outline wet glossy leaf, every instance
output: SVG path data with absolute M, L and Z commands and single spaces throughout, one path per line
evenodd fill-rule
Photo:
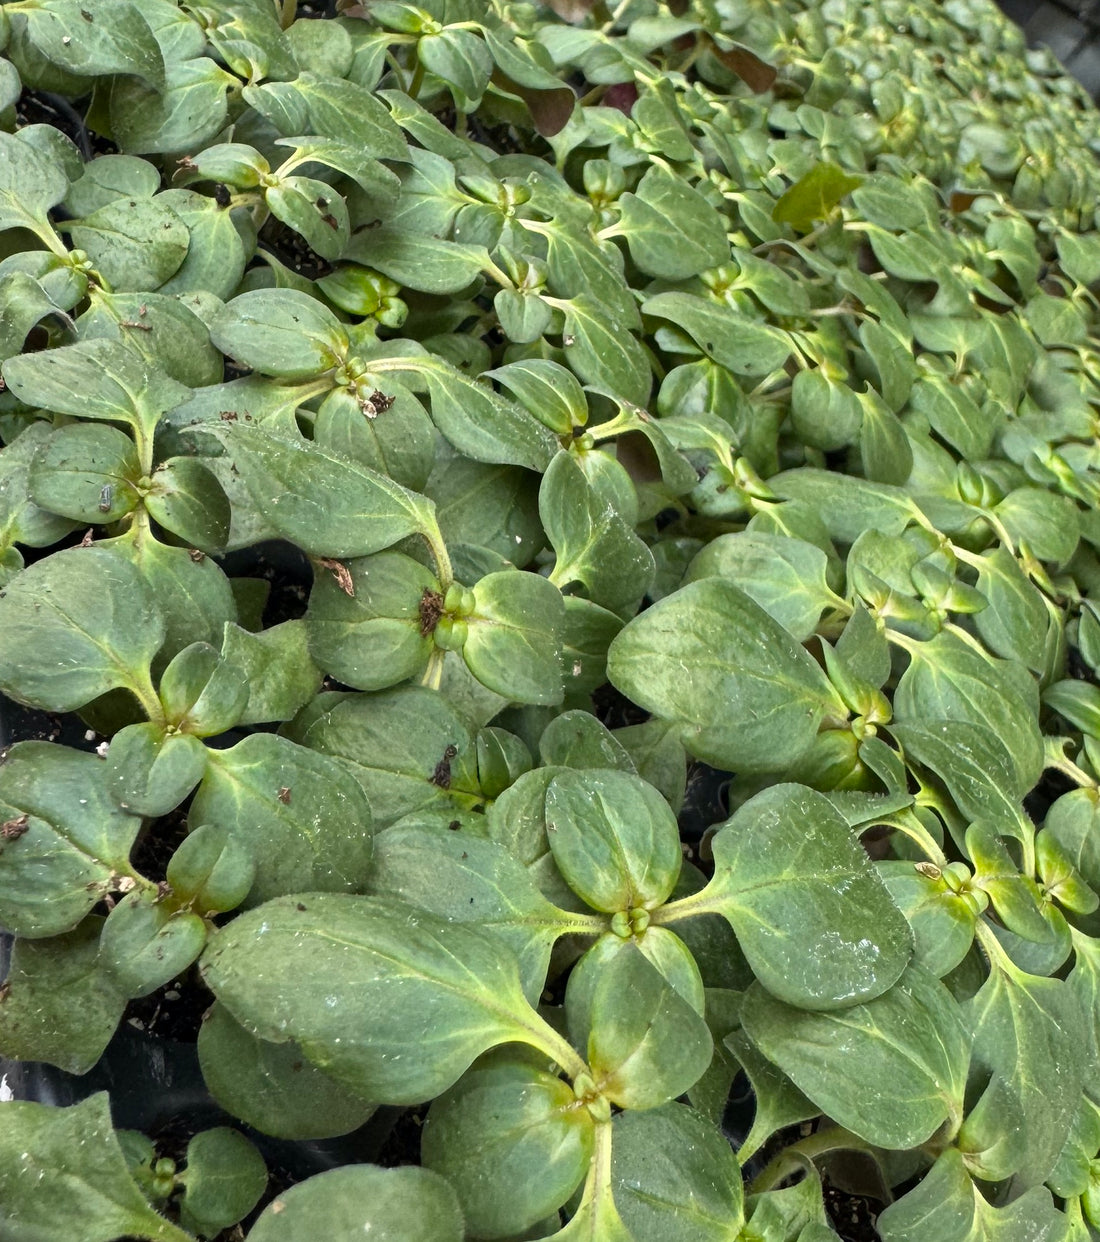
M 250 905 L 293 891 L 358 891 L 365 885 L 372 851 L 371 810 L 359 785 L 341 763 L 272 734 L 257 732 L 227 750 L 210 751 L 205 775 L 189 809 L 188 823 L 194 827 L 209 823 L 225 826 L 249 849 L 256 863 L 256 876 L 248 898 Z
M 755 1045 L 831 1118 L 874 1144 L 893 1149 L 912 1148 L 927 1140 L 946 1119 L 960 1121 L 969 1058 L 968 1033 L 961 1010 L 945 987 L 924 969 L 913 964 L 890 989 L 873 1000 L 829 1013 L 807 1012 L 779 1002 L 758 986 L 747 992 L 741 1011 L 743 1028 Z
M 680 722 L 683 744 L 696 756 L 726 770 L 782 771 L 808 749 L 825 714 L 839 710 L 833 690 L 816 663 L 782 626 L 740 589 L 722 578 L 708 578 L 692 583 L 655 604 L 621 630 L 608 649 L 609 680 L 634 701 L 663 719 Z
M 270 1203 L 248 1235 L 249 1242 L 296 1242 L 303 1232 L 320 1229 L 329 1242 L 359 1242 L 364 1233 L 375 1232 L 389 1242 L 460 1242 L 464 1235 L 461 1210 L 454 1192 L 446 1180 L 431 1171 L 414 1167 L 385 1169 L 360 1163 L 316 1175 L 286 1191 Z
M 130 1175 L 112 1125 L 107 1094 L 102 1091 L 68 1108 L 14 1100 L 0 1105 L 6 1123 L 0 1134 L 0 1227 L 13 1242 L 34 1242 L 49 1237 L 70 1237 L 76 1242 L 110 1242 L 123 1235 L 159 1242 L 193 1242 L 190 1236 L 154 1211 Z
M 618 1114 L 613 1121 L 612 1160 L 612 1186 L 618 1212 L 637 1242 L 731 1242 L 739 1236 L 743 1220 L 741 1171 L 726 1138 L 697 1112 L 679 1103 L 669 1103 L 661 1108 L 642 1112 L 629 1111 Z
M 659 1107 L 691 1088 L 708 1066 L 714 1052 L 710 1032 L 702 1018 L 634 945 L 628 944 L 598 981 L 591 1003 L 591 1027 L 587 1042 L 588 1060 L 600 1092 L 619 1107 L 643 1109 Z
M 884 1242 L 917 1242 L 933 1235 L 945 1242 L 1012 1242 L 1024 1238 L 1038 1242 L 1055 1242 L 1063 1236 L 1065 1218 L 1054 1207 L 1049 1191 L 1037 1186 L 1004 1207 L 992 1206 L 967 1174 L 963 1158 L 956 1149 L 948 1149 L 938 1159 L 932 1169 L 918 1185 L 886 1210 L 879 1218 L 879 1226 Z
M 430 503 L 379 473 L 331 450 L 324 451 L 295 433 L 276 432 L 263 427 L 236 422 L 222 424 L 211 431 L 226 448 L 254 498 L 279 532 L 313 555 L 328 557 L 357 557 L 380 551 L 406 536 L 426 530 L 430 521 Z
M 469 669 L 483 685 L 513 702 L 554 705 L 562 700 L 561 636 L 565 613 L 560 590 L 551 582 L 536 574 L 505 571 L 483 577 L 474 588 L 474 611 L 464 618 L 468 632 L 461 654 Z
M 613 913 L 637 908 L 652 909 L 664 902 L 675 885 L 682 859 L 674 815 L 656 789 L 631 773 L 593 769 L 560 773 L 551 780 L 546 792 L 546 813 L 550 844 L 556 863 L 570 885 L 592 908 Z
M 145 690 L 150 662 L 165 636 L 165 624 L 138 572 L 124 559 L 107 550 L 93 547 L 62 551 L 34 564 L 8 583 L 0 600 L 0 628 L 6 636 L 0 655 L 0 690 L 19 701 L 51 710 L 72 711 L 118 686 Z M 46 649 L 52 656 L 44 662 L 36 653 Z
M 421 1143 L 424 1165 L 447 1178 L 458 1194 L 468 1229 L 488 1239 L 522 1232 L 563 1205 L 585 1176 L 592 1152 L 594 1122 L 585 1107 L 578 1108 L 574 1093 L 565 1081 L 522 1059 L 504 1058 L 488 1060 L 467 1073 L 453 1088 L 432 1103 Z
M 523 999 L 516 959 L 499 940 L 472 927 L 457 925 L 395 900 L 331 894 L 279 898 L 235 919 L 212 938 L 203 959 L 203 978 L 235 1018 L 254 1034 L 276 1042 L 294 1039 L 311 1062 L 339 1078 L 364 1097 L 386 1103 L 409 1103 L 435 1097 L 452 1085 L 480 1053 L 502 1042 L 523 1041 L 540 1022 Z
M 750 798 L 712 838 L 716 874 L 697 902 L 728 919 L 757 978 L 775 998 L 802 1009 L 825 1010 L 842 1008 L 879 996 L 898 980 L 912 953 L 912 933 L 850 828 L 824 795 L 798 785 L 776 785 Z

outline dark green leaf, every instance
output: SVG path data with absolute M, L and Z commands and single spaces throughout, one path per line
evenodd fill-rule
M 249 1234 L 249 1242 L 295 1242 L 317 1230 L 329 1242 L 360 1242 L 364 1234 L 373 1232 L 388 1242 L 461 1242 L 464 1236 L 462 1215 L 455 1193 L 445 1179 L 423 1168 L 409 1167 L 385 1169 L 370 1165 L 357 1164 L 324 1172 L 288 1189 L 267 1207 Z
M 0 1227 L 7 1242 L 38 1242 L 61 1237 L 77 1242 L 111 1242 L 123 1235 L 157 1242 L 193 1242 L 192 1237 L 154 1212 L 130 1175 L 111 1121 L 107 1092 L 101 1092 L 70 1108 L 20 1101 L 6 1102 L 2 1107 L 5 1124 L 0 1134 Z
M 830 1013 L 811 1013 L 777 1001 L 757 985 L 747 993 L 741 1010 L 743 1029 L 761 1052 L 784 1072 L 814 1103 L 839 1124 L 876 1145 L 893 1149 L 915 1148 L 928 1139 L 945 1120 L 960 1123 L 969 1057 L 968 1034 L 961 1012 L 948 990 L 922 967 L 911 965 L 895 985 L 873 1000 Z
M 577 1105 L 577 1099 L 567 1083 L 535 1065 L 515 1057 L 489 1060 L 467 1073 L 453 1088 L 432 1103 L 422 1141 L 422 1160 L 427 1167 L 446 1177 L 458 1194 L 468 1230 L 486 1238 L 507 1237 L 525 1230 L 563 1205 L 583 1179 L 592 1155 L 594 1122 L 586 1109 Z
M 824 795 L 799 785 L 779 784 L 751 797 L 713 837 L 715 875 L 708 887 L 685 904 L 720 912 L 730 923 L 757 978 L 774 997 L 802 1010 L 840 1009 L 881 995 L 898 980 L 912 953 L 912 934 L 853 832 Z
M 0 599 L 0 629 L 6 637 L 0 652 L 0 689 L 18 701 L 56 711 L 72 711 L 116 687 L 132 687 L 143 693 L 148 686 L 149 664 L 165 636 L 165 624 L 152 596 L 131 564 L 108 550 L 94 547 L 60 551 L 23 571 L 7 585 Z
M 609 647 L 608 670 L 611 681 L 635 702 L 663 719 L 681 722 L 683 744 L 699 758 L 727 770 L 781 772 L 809 748 L 826 713 L 846 715 L 819 666 L 785 629 L 736 586 L 718 577 L 692 583 L 658 602 L 624 628 Z
M 67 934 L 40 940 L 16 939 L 0 1005 L 0 1052 L 6 1058 L 47 1062 L 71 1074 L 84 1074 L 99 1060 L 120 1020 L 128 998 L 103 971 L 98 960 L 99 935 L 103 920 L 92 915 Z
M 199 1032 L 197 1049 L 204 1081 L 219 1105 L 260 1132 L 279 1138 L 297 1140 L 326 1138 L 347 1133 L 367 1121 L 375 1107 L 354 1095 L 344 1084 L 332 1079 L 306 1061 L 300 1048 L 293 1041 L 274 1043 L 256 1038 L 235 1021 L 221 1003 L 214 1003 Z
M 365 884 L 372 851 L 371 810 L 357 782 L 340 762 L 272 734 L 257 732 L 227 750 L 210 751 L 206 773 L 190 807 L 188 822 L 193 828 L 208 823 L 223 825 L 248 848 L 256 863 L 256 876 L 248 898 L 251 905 L 293 891 L 356 891 Z

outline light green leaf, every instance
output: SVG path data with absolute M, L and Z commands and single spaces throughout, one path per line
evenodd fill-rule
M 703 892 L 685 900 L 685 915 L 703 910 L 719 913 L 729 921 L 757 978 L 775 998 L 804 1010 L 840 1009 L 881 995 L 897 981 L 912 954 L 912 934 L 854 833 L 824 795 L 799 785 L 779 784 L 760 792 L 743 804 L 713 837 L 715 876 Z
M 8 388 L 27 404 L 75 417 L 124 423 L 150 437 L 162 413 L 187 399 L 189 391 L 118 341 L 97 339 L 11 358 L 4 363 L 3 376 Z
M 554 302 L 566 317 L 562 339 L 566 360 L 575 373 L 585 382 L 624 400 L 643 406 L 647 403 L 652 383 L 649 356 L 621 315 L 590 293 L 582 292 L 566 301 Z
M 109 113 L 111 129 L 115 140 L 123 151 L 135 154 L 176 153 L 199 149 L 216 136 L 226 123 L 228 89 L 239 89 L 239 80 L 209 57 L 201 56 L 191 59 L 167 60 L 165 70 L 166 88 L 160 92 L 131 77 L 117 77 L 111 82 L 109 92 Z
M 718 767 L 738 771 L 781 772 L 808 750 L 826 713 L 847 716 L 819 666 L 783 627 L 735 585 L 719 578 L 705 578 L 663 598 L 627 625 L 609 645 L 608 674 L 613 684 L 639 705 L 663 719 L 681 722 L 684 746 L 693 754 Z
M 213 936 L 202 961 L 205 982 L 247 1030 L 274 1043 L 294 1039 L 312 1063 L 336 1076 L 363 1097 L 385 1103 L 408 1104 L 435 1097 L 451 1086 L 481 1053 L 504 1042 L 532 1042 L 542 1025 L 523 997 L 515 956 L 495 937 L 394 900 L 329 893 L 280 898 L 236 918 Z
M 556 940 L 571 928 L 570 916 L 551 905 L 539 891 L 527 870 L 501 844 L 443 827 L 400 822 L 377 836 L 367 891 L 378 896 L 395 898 L 457 923 L 471 923 L 498 936 L 517 956 L 525 994 L 536 1003 L 545 985 L 551 950 Z
M 259 289 L 241 294 L 227 303 L 214 318 L 210 326 L 211 339 L 218 348 L 242 364 L 262 373 L 286 379 L 309 379 L 334 368 L 345 356 L 349 343 L 346 329 L 320 300 L 292 289 Z
M 408 535 L 431 529 L 431 502 L 411 492 L 390 479 L 331 450 L 324 450 L 299 435 L 234 421 L 213 427 L 209 431 L 224 445 L 255 500 L 279 532 L 312 555 L 327 557 L 358 557 L 382 550 Z
M 305 710 L 288 730 L 290 736 L 309 747 L 346 760 L 366 792 L 379 828 L 415 810 L 437 807 L 468 806 L 481 801 L 476 775 L 474 737 L 470 722 L 443 695 L 422 687 L 407 687 L 372 695 L 321 695 Z
M 669 292 L 655 295 L 642 304 L 642 313 L 668 320 L 690 336 L 706 355 L 735 374 L 752 377 L 764 376 L 782 366 L 791 351 L 791 344 L 784 333 L 717 302 L 686 293 Z
M 968 1175 L 962 1154 L 950 1147 L 937 1160 L 932 1169 L 917 1186 L 891 1205 L 879 1216 L 878 1227 L 884 1242 L 924 1242 L 934 1236 L 938 1242 L 1022 1242 L 1062 1242 L 1066 1217 L 1055 1209 L 1049 1190 L 1037 1186 L 1004 1207 L 993 1207 Z
M 622 195 L 618 202 L 621 212 L 618 228 L 626 238 L 633 261 L 645 274 L 668 280 L 682 280 L 728 261 L 730 252 L 725 220 L 684 178 L 655 163 L 645 174 L 633 192 Z
M 910 664 L 898 682 L 894 698 L 894 714 L 899 723 L 925 725 L 930 721 L 945 720 L 987 727 L 1004 741 L 1016 774 L 1016 786 L 1009 791 L 1020 797 L 1035 785 L 1043 768 L 1043 749 L 1038 723 L 1038 685 L 1022 665 L 989 657 L 983 650 L 944 630 L 930 641 L 912 645 Z
M 714 1050 L 711 1035 L 702 1018 L 633 943 L 627 943 L 600 978 L 592 998 L 590 1031 L 587 1046 L 588 1058 L 598 1090 L 613 1103 L 628 1109 L 652 1109 L 672 1100 L 692 1087 L 709 1065 Z
M 741 1171 L 729 1144 L 720 1131 L 692 1109 L 676 1102 L 645 1112 L 628 1111 L 618 1114 L 613 1121 L 612 1158 L 612 1182 L 616 1208 L 636 1242 L 732 1242 L 739 1237 L 743 1219 Z
M 741 1009 L 742 1025 L 755 1046 L 834 1121 L 876 1145 L 897 1150 L 916 1147 L 929 1138 L 945 1120 L 960 1122 L 969 1056 L 969 1039 L 962 1013 L 948 990 L 925 969 L 912 964 L 893 987 L 873 1000 L 830 1013 L 810 1013 L 778 1001 L 757 985 L 748 991 Z
M 134 441 L 117 428 L 98 424 L 76 424 L 56 429 L 35 454 L 28 476 L 28 490 L 31 497 L 40 507 L 76 520 L 91 523 L 115 522 L 135 508 L 140 500 L 134 484 L 142 475 Z
M 193 1242 L 192 1237 L 154 1212 L 130 1175 L 112 1124 L 107 1093 L 103 1091 L 67 1108 L 14 1100 L 0 1105 L 0 1224 L 5 1242 L 40 1242 L 61 1237 L 77 1242 L 111 1242 L 123 1235 L 158 1242 Z
M 758 604 L 799 642 L 814 633 L 823 610 L 838 601 L 826 582 L 827 557 L 821 549 L 807 542 L 782 536 L 745 531 L 720 536 L 709 543 L 691 562 L 684 577 L 684 585 L 703 578 L 716 576 L 730 581 Z
M 826 218 L 842 198 L 858 188 L 863 182 L 863 177 L 850 175 L 835 164 L 827 160 L 814 164 L 811 169 L 792 184 L 778 199 L 771 213 L 773 220 L 779 223 L 789 223 L 797 232 L 808 232 L 816 221 Z
M 346 253 L 347 258 L 382 273 L 405 288 L 432 294 L 455 294 L 468 288 L 490 264 L 490 256 L 485 247 L 448 241 L 420 232 L 384 225 L 357 233 Z
M 365 691 L 384 689 L 421 674 L 433 650 L 431 635 L 444 603 L 439 583 L 431 571 L 410 557 L 394 552 L 382 552 L 373 556 L 353 559 L 345 567 L 351 579 L 343 584 L 333 575 L 320 571 L 314 582 L 305 621 L 311 655 L 322 668 L 346 685 Z
M 536 358 L 518 360 L 484 373 L 486 378 L 494 379 L 508 390 L 531 414 L 557 435 L 566 435 L 587 422 L 588 408 L 584 392 L 574 375 L 552 359 Z
M 121 808 L 141 816 L 158 817 L 174 810 L 192 791 L 203 775 L 208 750 L 196 736 L 180 733 L 166 733 L 162 725 L 144 722 L 126 726 L 112 738 L 105 768 L 105 775 L 109 792 Z
M 322 674 L 309 655 L 305 621 L 291 620 L 254 634 L 232 623 L 225 626 L 222 650 L 228 661 L 241 669 L 247 680 L 249 696 L 239 723 L 244 725 L 289 720 L 320 690 Z
M 112 0 L 45 0 L 40 4 L 27 10 L 24 18 L 29 39 L 47 59 L 69 72 L 83 76 L 135 75 L 154 89 L 163 89 L 165 68 L 161 50 L 138 5 Z
M 86 252 L 93 266 L 116 292 L 155 290 L 172 276 L 182 264 L 191 242 L 188 229 L 169 207 L 154 200 L 119 198 L 67 226 L 74 245 Z
M 539 511 L 544 528 L 558 558 L 550 578 L 561 590 L 576 582 L 582 582 L 593 602 L 614 611 L 635 604 L 648 589 L 655 571 L 652 553 L 608 501 L 597 492 L 571 455 L 562 451 L 552 460 L 543 477 L 539 493 Z
M 0 229 L 32 226 L 46 221 L 48 211 L 63 200 L 68 191 L 69 181 L 60 164 L 16 136 L 7 132 L 0 134 Z
M 152 474 L 150 488 L 143 499 L 150 515 L 158 524 L 185 541 L 188 545 L 205 552 L 214 552 L 223 549 L 229 537 L 231 512 L 229 500 L 216 476 L 201 462 L 193 457 L 172 457 L 160 464 Z
M 507 1237 L 526 1230 L 561 1207 L 584 1178 L 592 1154 L 594 1122 L 566 1082 L 534 1064 L 515 1056 L 489 1059 L 466 1074 L 453 1088 L 432 1103 L 422 1138 L 423 1165 L 447 1178 L 458 1194 L 468 1230 L 483 1238 Z
M 594 909 L 609 912 L 656 908 L 668 898 L 679 876 L 682 856 L 675 816 L 657 790 L 638 777 L 625 772 L 593 769 L 561 772 L 551 780 L 546 793 L 546 817 L 552 854 L 567 883 Z
M 564 606 L 559 588 L 538 574 L 513 571 L 505 571 L 484 576 L 474 587 L 474 611 L 462 618 L 469 630 L 461 652 L 468 668 L 483 685 L 513 702 L 541 705 L 560 704 L 563 694 L 561 637 L 564 621 Z
M 250 851 L 256 863 L 256 875 L 248 900 L 252 905 L 292 891 L 357 891 L 365 885 L 372 852 L 371 812 L 361 788 L 342 763 L 273 734 L 256 732 L 227 750 L 210 750 L 205 774 L 189 810 L 188 823 L 193 828 L 209 823 L 226 826 Z
M 1065 981 L 1028 975 L 1006 964 L 994 968 L 983 987 L 965 1008 L 973 1033 L 973 1063 L 975 1071 L 1003 1081 L 1019 1111 L 1004 1109 L 996 1120 L 998 1130 L 1012 1131 L 1012 1167 L 999 1167 L 993 1175 L 999 1180 L 1014 1173 L 1020 1187 L 1038 1186 L 1050 1173 L 1066 1140 L 1085 1077 L 1086 1025 L 1077 997 Z
M 475 381 L 439 357 L 427 357 L 409 359 L 407 369 L 423 376 L 431 397 L 431 416 L 440 432 L 462 454 L 481 462 L 515 465 L 538 471 L 545 470 L 558 447 L 556 437 L 523 408 L 493 392 L 491 388 Z
M 0 598 L 0 630 L 5 636 L 0 652 L 0 690 L 20 702 L 54 711 L 73 711 L 117 686 L 146 691 L 150 664 L 165 635 L 165 624 L 150 592 L 133 566 L 107 549 L 93 547 L 63 550 L 34 564 L 8 583 Z
M 329 1242 L 360 1242 L 365 1234 L 374 1233 L 386 1242 L 462 1242 L 464 1235 L 462 1214 L 455 1193 L 445 1179 L 428 1170 L 412 1166 L 387 1169 L 359 1164 L 326 1171 L 290 1188 L 270 1203 L 248 1235 L 248 1242 L 299 1242 L 302 1237 L 318 1231 Z
M 333 261 L 341 257 L 347 249 L 350 235 L 347 205 L 342 196 L 327 183 L 303 176 L 288 176 L 280 179 L 278 184 L 266 190 L 264 199 L 273 216 L 303 237 L 312 250 L 323 258 Z
M 264 1160 L 256 1148 L 244 1135 L 228 1127 L 217 1127 L 194 1134 L 187 1146 L 185 1156 L 186 1166 L 181 1178 L 185 1189 L 180 1201 L 180 1220 L 187 1228 L 208 1237 L 242 1220 L 256 1205 L 267 1186 L 268 1175 Z
M 185 972 L 198 957 L 206 941 L 206 924 L 199 915 L 189 910 L 172 910 L 161 903 L 155 890 L 136 890 L 128 894 L 114 906 L 104 924 L 100 939 L 99 962 L 104 975 L 110 985 L 128 997 L 142 997 L 150 994 Z

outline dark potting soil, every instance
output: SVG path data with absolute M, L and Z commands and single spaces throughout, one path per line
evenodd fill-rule
M 834 1229 L 845 1242 L 882 1242 L 876 1224 L 878 1213 L 882 1211 L 884 1205 L 865 1196 L 851 1194 L 832 1185 L 825 1179 L 823 1186 L 823 1195 L 826 1211 Z

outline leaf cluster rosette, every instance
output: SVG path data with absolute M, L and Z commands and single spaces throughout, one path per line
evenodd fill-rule
M 210 1238 L 246 1219 L 251 1242 L 382 1234 L 395 1242 L 820 1242 L 834 1236 L 821 1178 L 872 1185 L 883 1242 L 1085 1242 L 1100 1230 L 1100 553 L 1099 116 L 1081 90 L 984 0 L 710 4 L 348 0 L 299 12 L 294 0 L 10 0 L 0 13 L 0 693 L 27 708 L 77 716 L 99 752 L 18 740 L 0 762 L 0 927 L 15 940 L 0 998 L 0 1054 L 83 1074 L 98 1062 L 131 1002 L 179 983 L 209 990 L 197 1053 L 210 1094 L 243 1128 L 290 1142 L 352 1133 L 381 1105 L 427 1109 L 418 1167 L 345 1166 L 273 1195 L 257 1147 L 235 1127 L 202 1130 L 173 1158 L 113 1123 L 102 1094 L 69 1108 L 0 1103 L 0 1234 L 6 1239 Z M 272 539 L 294 547 L 312 574 L 299 608 L 272 613 L 266 580 L 236 568 Z M 685 843 L 677 819 L 708 767 L 728 777 L 729 816 Z M 752 1125 L 731 1143 L 722 1119 L 738 1074 L 756 1097 Z

